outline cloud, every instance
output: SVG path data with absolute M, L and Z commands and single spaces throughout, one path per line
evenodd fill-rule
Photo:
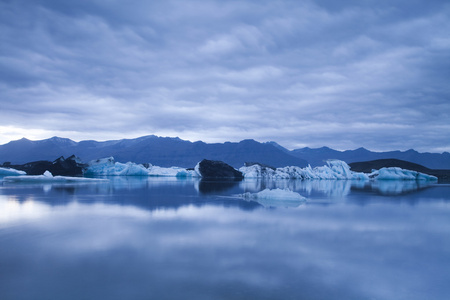
M 147 134 L 173 134 L 182 138 L 220 141 L 253 138 L 263 141 L 274 140 L 289 148 L 299 145 L 338 147 L 342 149 L 363 146 L 370 149 L 388 150 L 414 148 L 419 150 L 450 149 L 448 131 L 442 131 L 446 126 L 450 111 L 449 95 L 446 80 L 450 75 L 449 5 L 444 1 L 433 1 L 424 6 L 421 0 L 406 4 L 399 0 L 388 4 L 370 1 L 362 3 L 323 1 L 260 1 L 167 1 L 163 3 L 80 1 L 69 3 L 43 0 L 30 3 L 24 1 L 2 2 L 0 6 L 0 89 L 1 95 L 0 127 L 12 126 L 27 136 L 27 130 L 38 132 L 56 132 L 73 139 L 95 138 L 100 140 L 109 137 L 121 138 Z M 9 141 L 6 135 L 0 143 Z

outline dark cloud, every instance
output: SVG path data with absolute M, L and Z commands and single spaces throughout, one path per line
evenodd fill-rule
M 450 6 L 444 1 L 338 1 L 196 1 L 132 2 L 110 1 L 77 1 L 69 3 L 43 0 L 30 3 L 25 1 L 4 1 L 0 3 L 0 87 L 1 93 L 0 130 L 5 132 L 2 142 L 21 137 L 44 138 L 57 134 L 75 139 L 100 139 L 131 137 L 143 134 L 172 135 L 187 139 L 219 142 L 252 138 L 262 141 L 274 140 L 289 148 L 305 145 L 316 147 L 325 145 L 345 149 L 363 146 L 373 150 L 414 149 L 430 151 L 450 150 L 450 126 L 448 122 L 450 110 L 448 83 L 450 55 L 449 24 Z

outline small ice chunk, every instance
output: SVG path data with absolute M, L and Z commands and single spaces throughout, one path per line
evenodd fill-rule
M 53 176 L 51 172 L 47 170 L 43 173 L 44 178 L 45 177 L 52 178 Z
M 266 189 L 257 193 L 251 193 L 247 192 L 239 196 L 249 201 L 255 201 L 261 204 L 266 207 L 275 207 L 279 206 L 286 207 L 296 207 L 307 200 L 302 196 L 298 193 L 292 191 L 288 189 L 278 189 Z

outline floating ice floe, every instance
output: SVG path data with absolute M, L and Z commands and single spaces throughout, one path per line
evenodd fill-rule
M 105 179 L 100 179 L 80 177 L 57 176 L 53 176 L 49 171 L 45 171 L 43 175 L 30 175 L 10 176 L 4 177 L 2 181 L 9 182 L 22 182 L 45 183 L 49 182 L 52 183 L 79 183 L 84 182 L 82 183 L 89 182 L 109 182 Z
M 238 196 L 250 201 L 255 201 L 261 204 L 266 207 L 274 207 L 278 206 L 287 207 L 297 207 L 302 203 L 306 201 L 306 198 L 297 193 L 287 189 L 280 189 L 266 189 L 257 193 L 251 193 L 247 192 Z
M 1 168 L 0 166 L 0 176 L 13 176 L 26 175 L 26 172 L 24 171 L 14 169 L 10 168 Z
M 384 168 L 374 171 L 369 174 L 351 171 L 347 163 L 339 160 L 329 160 L 325 166 L 312 168 L 309 166 L 302 168 L 293 166 L 273 169 L 256 164 L 251 166 L 245 166 L 238 169 L 244 174 L 244 178 L 284 179 L 317 179 L 340 180 L 368 180 L 372 179 L 381 180 L 425 180 L 432 181 L 437 180 L 437 177 L 414 171 L 397 168 Z
M 115 162 L 114 157 L 110 157 L 91 161 L 88 163 L 88 167 L 84 171 L 84 176 L 148 176 L 148 170 L 142 165 L 137 164 L 129 162 L 125 164 L 123 163 Z
M 197 173 L 193 170 L 188 170 L 184 168 L 178 167 L 173 167 L 167 168 L 156 166 L 149 166 L 148 171 L 148 175 L 151 176 L 157 176 L 178 177 L 199 177 L 198 173 Z
M 434 181 L 438 181 L 437 177 L 415 171 L 408 170 L 402 169 L 398 167 L 390 167 L 386 168 L 382 168 L 379 170 L 374 170 L 368 177 L 378 180 L 415 180 Z
M 369 178 L 367 174 L 355 172 L 351 171 L 349 166 L 344 161 L 336 160 L 329 160 L 325 166 L 311 168 L 309 165 L 304 168 L 293 166 L 273 169 L 256 164 L 251 166 L 244 166 L 239 169 L 244 175 L 245 178 L 259 178 L 282 179 L 359 179 L 368 180 Z
M 90 161 L 87 168 L 83 171 L 85 176 L 154 176 L 177 177 L 196 177 L 199 175 L 193 170 L 188 170 L 183 168 L 177 167 L 166 168 L 157 166 L 149 165 L 147 167 L 143 165 L 130 162 L 126 163 L 115 162 L 113 157 Z

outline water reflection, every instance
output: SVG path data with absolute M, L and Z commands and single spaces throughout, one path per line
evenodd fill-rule
M 55 194 L 53 189 L 45 194 L 41 188 L 41 194 L 33 195 L 32 190 L 26 191 L 32 199 L 21 203 L 13 194 L 21 192 L 19 188 L 9 189 L 9 196 L 1 189 L 0 204 L 10 203 L 10 207 L 0 206 L 0 215 L 5 216 L 5 210 L 11 218 L 4 222 L 15 226 L 0 227 L 0 299 L 280 299 L 409 299 L 446 299 L 450 291 L 448 266 L 450 242 L 449 204 L 425 201 L 417 207 L 394 206 L 385 201 L 382 205 L 367 206 L 339 205 L 330 207 L 316 206 L 304 206 L 300 209 L 255 210 L 246 211 L 239 208 L 209 203 L 198 207 L 193 203 L 177 207 L 161 207 L 150 210 L 134 205 L 122 205 L 116 202 L 97 201 L 90 203 L 75 200 L 63 206 L 51 206 L 54 198 L 66 194 L 60 190 Z M 93 187 L 85 187 L 87 191 L 79 188 L 70 197 L 88 196 Z M 139 188 L 115 190 L 130 198 Z M 172 192 L 171 197 L 187 200 L 184 195 Z M 367 199 L 371 194 L 358 194 L 358 199 Z M 157 185 L 172 187 L 163 192 L 175 189 L 171 183 Z M 140 197 L 153 195 L 140 193 Z M 149 190 L 157 192 L 152 185 Z
M 303 197 L 312 198 L 319 196 L 331 199 L 346 199 L 352 191 L 358 191 L 390 196 L 410 194 L 434 185 L 436 184 L 424 181 L 368 181 L 358 180 L 354 181 L 348 180 L 282 180 L 260 179 L 248 179 L 240 181 L 214 180 L 203 180 L 196 178 L 150 177 L 139 177 L 131 176 L 127 177 L 116 176 L 108 178 L 110 182 L 53 184 L 45 183 L 2 183 L 2 193 L 7 194 L 10 189 L 21 201 L 25 201 L 30 193 L 39 199 L 46 199 L 42 195 L 60 195 L 59 199 L 55 204 L 73 201 L 81 196 L 86 198 L 90 195 L 100 195 L 99 200 L 111 201 L 111 200 L 132 203 L 138 198 L 141 203 L 143 198 L 155 200 L 158 207 L 166 202 L 170 207 L 173 203 L 171 195 L 175 194 L 198 199 L 195 202 L 208 202 L 208 197 L 215 196 L 231 196 L 248 192 L 256 193 L 265 189 L 287 189 L 300 193 Z M 199 201 L 198 195 L 207 197 Z M 106 199 L 108 194 L 111 199 Z
M 304 196 L 314 196 L 319 194 L 331 198 L 344 198 L 350 194 L 352 189 L 378 193 L 384 195 L 399 195 L 420 190 L 435 184 L 434 182 L 418 181 L 387 181 L 389 180 L 379 181 L 349 180 L 280 180 L 248 179 L 241 182 L 240 186 L 243 191 L 255 193 L 265 189 L 274 189 L 276 188 L 287 189 L 298 192 Z
M 414 192 L 418 190 L 423 189 L 432 185 L 436 183 L 432 182 L 420 181 L 376 181 L 371 184 L 372 189 L 377 191 L 381 194 L 386 195 L 399 195 Z
M 424 186 L 419 182 L 309 181 L 288 180 L 270 181 L 246 180 L 238 183 L 202 182 L 195 179 L 115 177 L 108 183 L 84 184 L 8 184 L 0 186 L 0 299 L 305 299 L 446 299 L 450 292 L 448 267 L 450 243 L 450 185 Z M 258 192 L 266 188 L 287 188 L 308 197 L 306 204 L 296 208 L 263 209 L 259 204 L 231 196 L 246 192 Z M 315 205 L 319 200 L 330 205 Z
M 201 179 L 198 184 L 198 189 L 200 193 L 205 194 L 217 194 L 228 193 L 232 190 L 233 190 L 237 187 L 239 187 L 239 182 L 240 184 L 241 180 L 225 180 L 205 179 Z

